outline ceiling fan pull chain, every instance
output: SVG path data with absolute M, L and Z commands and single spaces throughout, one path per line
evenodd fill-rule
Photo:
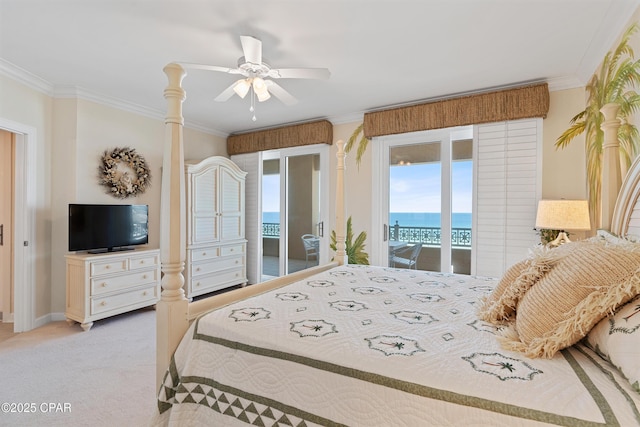
M 251 94 L 251 101 L 250 112 L 254 113 L 253 114 L 252 121 L 256 122 L 255 107 L 255 93 L 253 89 L 253 87 L 250 88 Z

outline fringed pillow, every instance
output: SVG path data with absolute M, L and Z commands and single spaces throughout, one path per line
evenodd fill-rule
M 584 240 L 570 246 L 564 245 L 554 250 L 568 251 L 539 281 L 529 288 L 518 304 L 515 321 L 501 339 L 503 346 L 507 349 L 523 352 L 530 357 L 540 357 L 551 358 L 558 351 L 575 343 L 584 337 L 596 323 L 640 292 L 640 245 L 632 244 L 611 244 L 603 240 Z
M 601 320 L 587 335 L 584 342 L 602 357 L 620 370 L 629 381 L 635 390 L 640 394 L 640 294 L 612 314 Z
M 531 250 L 528 258 L 515 264 L 507 270 L 492 293 L 481 300 L 477 314 L 479 318 L 490 323 L 499 323 L 512 320 L 518 303 L 530 287 L 540 279 L 555 263 L 569 252 L 566 248 L 552 250 L 544 246 L 539 246 Z

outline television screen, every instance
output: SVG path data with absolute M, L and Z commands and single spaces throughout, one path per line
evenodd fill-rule
M 132 246 L 146 244 L 148 243 L 148 205 L 112 205 L 90 204 L 69 204 L 69 251 L 79 251 L 100 252 L 133 249 Z

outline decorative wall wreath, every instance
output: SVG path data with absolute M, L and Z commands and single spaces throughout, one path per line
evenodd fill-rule
M 144 157 L 136 153 L 135 149 L 126 147 L 112 149 L 111 151 L 107 150 L 103 153 L 99 170 L 99 183 L 107 187 L 106 193 L 118 198 L 122 199 L 144 193 L 150 185 L 151 174 Z

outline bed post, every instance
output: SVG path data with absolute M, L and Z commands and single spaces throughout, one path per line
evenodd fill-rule
M 601 199 L 601 224 L 595 224 L 600 228 L 607 230 L 611 230 L 613 212 L 622 182 L 619 148 L 618 133 L 620 122 L 617 118 L 617 113 L 620 107 L 617 103 L 608 103 L 602 107 L 601 111 L 604 117 L 604 121 L 601 127 L 604 133 L 603 150 L 602 176 Z
M 346 222 L 345 218 L 346 214 L 344 199 L 344 180 L 345 162 L 346 154 L 344 150 L 344 140 L 338 140 L 336 144 L 337 148 L 336 185 L 336 251 L 335 260 L 341 265 L 348 264 L 348 256 L 346 253 L 346 242 L 345 226 Z
M 160 224 L 160 245 L 162 278 L 161 282 L 162 288 L 161 299 L 156 306 L 156 336 L 157 340 L 156 359 L 156 384 L 158 389 L 175 350 L 188 326 L 188 303 L 182 288 L 184 281 L 183 271 L 186 251 L 185 232 L 185 192 L 182 103 L 186 95 L 180 84 L 186 73 L 180 65 L 171 62 L 163 70 L 168 77 L 169 83 L 163 94 L 168 103 L 165 125 L 165 134 L 162 173 Z

